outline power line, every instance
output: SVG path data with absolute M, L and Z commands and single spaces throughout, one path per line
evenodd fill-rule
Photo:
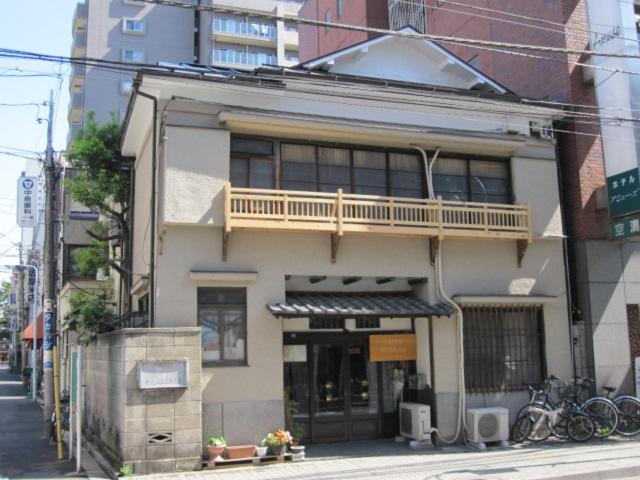
M 361 32 L 395 36 L 403 38 L 429 40 L 445 43 L 454 42 L 464 44 L 547 52 L 580 55 L 591 55 L 618 58 L 640 58 L 640 54 L 619 52 L 599 52 L 591 50 L 571 49 L 525 44 L 502 42 L 455 37 L 441 35 L 423 34 L 416 32 L 396 31 L 371 27 L 366 27 L 309 19 L 286 17 L 288 16 L 259 12 L 261 13 L 252 13 L 252 16 L 290 23 L 294 23 L 326 28 L 335 28 Z M 169 6 L 202 11 L 209 11 L 235 14 L 244 13 L 237 9 L 227 7 L 190 4 L 174 0 L 138 0 L 142 3 L 157 5 Z

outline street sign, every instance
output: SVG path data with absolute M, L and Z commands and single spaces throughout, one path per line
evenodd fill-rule
M 33 227 L 37 224 L 38 206 L 38 191 L 39 185 L 37 177 L 21 177 L 18 179 L 17 202 L 17 224 L 21 227 Z
M 612 240 L 616 240 L 634 236 L 640 235 L 640 215 L 632 215 L 632 216 L 614 219 L 612 220 L 611 229 L 611 236 Z
M 607 178 L 607 187 L 609 199 L 609 212 L 611 217 L 617 217 L 640 211 L 640 177 L 638 167 L 627 171 Z

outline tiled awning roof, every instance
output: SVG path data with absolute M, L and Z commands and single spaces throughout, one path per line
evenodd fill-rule
M 453 314 L 453 308 L 443 303 L 431 304 L 408 292 L 394 293 L 379 292 L 357 293 L 326 293 L 288 292 L 285 302 L 266 306 L 275 317 L 307 317 L 330 316 L 365 317 L 412 317 L 447 316 Z

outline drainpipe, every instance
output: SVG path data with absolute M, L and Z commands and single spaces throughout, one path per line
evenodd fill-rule
M 435 266 L 436 288 L 436 296 L 439 300 L 448 304 L 455 310 L 458 323 L 458 332 L 457 341 L 459 364 L 459 369 L 458 373 L 459 381 L 459 392 L 458 415 L 455 433 L 453 437 L 449 439 L 444 438 L 440 433 L 438 429 L 434 429 L 439 438 L 443 443 L 452 444 L 457 441 L 462 430 L 463 439 L 466 444 L 466 423 L 464 417 L 466 398 L 464 375 L 463 332 L 463 314 L 461 308 L 448 296 L 444 290 L 442 279 L 442 257 L 443 241 L 440 241 L 440 247 L 436 255 Z M 423 148 L 415 145 L 411 145 L 412 148 L 419 151 L 422 155 L 423 159 L 428 190 L 428 197 L 435 200 L 435 193 L 433 185 L 432 169 L 439 155 L 441 149 L 438 147 L 430 162 L 427 153 Z
M 153 119 L 152 142 L 152 172 L 151 176 L 152 182 L 150 213 L 151 217 L 150 222 L 151 237 L 150 244 L 149 286 L 149 327 L 153 327 L 155 323 L 155 250 L 156 224 L 156 181 L 157 159 L 157 131 L 158 109 L 158 99 L 152 95 L 139 91 L 140 83 L 139 81 L 135 84 L 136 90 L 136 94 L 153 101 Z

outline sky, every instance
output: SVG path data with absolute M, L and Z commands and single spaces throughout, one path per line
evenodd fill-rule
M 29 152 L 39 152 L 43 154 L 46 148 L 47 106 L 7 106 L 2 104 L 29 103 L 41 104 L 49 98 L 49 92 L 53 89 L 55 108 L 53 146 L 57 152 L 66 147 L 67 123 L 67 109 L 69 100 L 68 85 L 69 65 L 0 57 L 0 279 L 8 280 L 10 276 L 6 266 L 18 263 L 18 249 L 15 243 L 20 241 L 21 230 L 16 224 L 16 201 L 17 179 L 26 168 L 28 160 L 1 152 L 10 151 L 20 155 L 37 156 Z M 70 27 L 77 0 L 46 0 L 14 1 L 2 0 L 0 4 L 0 16 L 3 20 L 0 30 L 0 48 L 69 56 L 72 39 Z M 40 172 L 41 163 L 31 160 L 31 169 Z M 47 76 L 24 76 L 43 74 Z M 46 120 L 39 123 L 38 117 Z

